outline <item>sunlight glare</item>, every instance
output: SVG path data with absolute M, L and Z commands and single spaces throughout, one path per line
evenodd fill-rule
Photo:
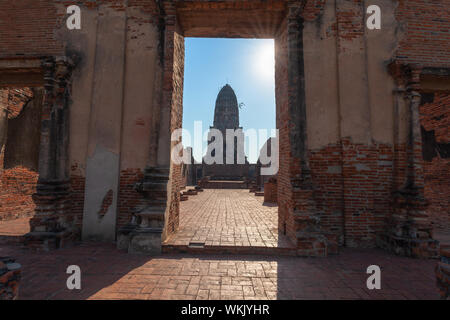
M 256 56 L 254 61 L 254 65 L 257 77 L 265 81 L 270 80 L 268 81 L 273 81 L 275 65 L 274 48 L 274 44 L 273 40 L 268 40 L 257 47 Z

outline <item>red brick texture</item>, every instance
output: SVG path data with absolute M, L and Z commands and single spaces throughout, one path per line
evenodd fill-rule
M 276 178 L 270 178 L 269 181 L 264 184 L 264 202 L 277 203 L 277 193 L 278 189 L 277 186 L 277 182 Z
M 32 196 L 36 189 L 36 185 L 38 177 L 38 173 L 25 167 L 19 166 L 12 168 L 4 169 L 5 146 L 0 146 L 0 220 L 10 220 L 33 215 L 35 207 Z M 24 88 L 20 89 L 4 89 L 0 90 L 0 112 L 7 111 L 8 120 L 17 118 L 20 114 L 24 107 L 33 97 L 33 93 L 30 88 Z
M 31 56 L 38 56 L 59 55 L 63 55 L 63 44 L 57 41 L 56 36 L 54 31 L 57 29 L 57 12 L 53 1 L 41 0 L 25 0 L 13 2 L 3 1 L 0 2 L 0 39 L 2 39 L 2 49 L 0 52 L 0 56 L 16 56 L 20 55 Z
M 71 169 L 70 182 L 70 199 L 71 203 L 70 205 L 71 215 L 73 219 L 76 226 L 80 228 L 82 227 L 82 223 L 84 206 L 85 184 L 85 178 L 83 174 L 79 171 L 78 165 L 72 165 Z
M 184 38 L 178 31 L 179 26 L 177 25 L 175 7 L 171 4 L 167 4 L 164 9 L 167 15 L 166 20 L 166 30 L 165 45 L 165 58 L 164 66 L 165 72 L 163 82 L 163 88 L 164 104 L 170 104 L 170 132 L 172 132 L 177 129 L 182 128 L 183 104 L 184 59 L 185 55 Z M 165 227 L 165 234 L 169 235 L 173 233 L 178 229 L 179 223 L 180 201 L 180 193 L 183 183 L 182 170 L 182 166 L 175 164 L 171 161 L 170 179 L 169 181 L 170 185 L 168 197 L 170 197 L 170 205 Z M 171 142 L 171 151 L 177 142 Z
M 131 221 L 132 213 L 133 209 L 136 208 L 142 199 L 142 194 L 138 192 L 135 188 L 135 184 L 142 181 L 144 177 L 142 170 L 138 169 L 128 169 L 126 170 L 122 170 L 120 174 L 119 199 L 118 207 L 117 222 L 117 229 L 124 226 Z
M 396 57 L 399 62 L 419 65 L 431 67 L 448 67 L 450 59 L 450 6 L 447 0 L 435 0 L 431 1 L 425 0 L 400 0 L 396 13 L 396 18 L 403 26 L 405 33 L 400 42 Z
M 0 182 L 0 220 L 9 220 L 27 216 L 32 216 L 34 213 L 35 205 L 32 199 L 32 195 L 35 193 L 38 176 L 38 173 L 23 167 L 17 167 L 12 169 L 4 170 L 1 177 Z
M 279 130 L 279 156 L 278 187 L 278 201 L 279 211 L 278 228 L 281 232 L 289 237 L 293 243 L 296 243 L 296 228 L 292 210 L 293 206 L 290 165 L 291 156 L 290 151 L 289 126 L 288 94 L 288 90 L 287 49 L 288 42 L 287 37 L 287 22 L 286 19 L 280 29 L 284 31 L 277 35 L 275 42 L 275 55 L 276 61 L 275 72 L 276 94 L 276 123 Z
M 2 109 L 6 109 L 8 114 L 8 119 L 13 119 L 17 117 L 20 113 L 25 105 L 33 98 L 33 91 L 29 88 L 14 89 L 12 88 L 7 88 L 5 89 L 0 89 L 0 105 Z
M 428 95 L 431 99 L 420 106 L 422 134 L 429 136 L 431 132 L 431 140 L 424 137 L 424 161 L 425 197 L 429 202 L 429 206 L 427 210 L 430 216 L 434 229 L 450 230 L 450 156 L 448 152 L 450 144 L 450 94 L 446 93 L 436 93 Z

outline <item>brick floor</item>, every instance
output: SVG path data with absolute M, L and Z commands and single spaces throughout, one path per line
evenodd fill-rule
M 378 249 L 343 249 L 340 254 L 326 258 L 312 258 L 261 256 L 165 255 L 154 257 L 129 254 L 119 251 L 111 244 L 85 243 L 79 246 L 45 253 L 36 253 L 23 249 L 16 245 L 4 245 L 0 247 L 0 256 L 12 256 L 23 266 L 20 290 L 20 299 L 438 299 L 438 294 L 435 285 L 434 269 L 436 260 L 421 260 L 394 256 Z M 82 272 L 82 289 L 70 291 L 66 287 L 66 267 L 73 264 L 79 265 Z M 379 265 L 382 271 L 381 278 L 381 290 L 366 290 L 367 267 L 373 264 Z
M 5 243 L 20 243 L 22 240 L 22 236 L 29 232 L 30 228 L 29 222 L 31 218 L 30 217 L 21 218 L 12 220 L 4 221 L 0 221 L 0 244 Z
M 340 254 L 323 258 L 304 258 L 284 256 L 269 256 L 166 254 L 155 257 L 128 254 L 117 250 L 113 244 L 84 243 L 76 247 L 45 253 L 36 253 L 20 247 L 16 240 L 29 231 L 28 218 L 0 222 L 0 256 L 12 256 L 23 266 L 20 299 L 438 299 L 434 270 L 437 260 L 424 260 L 398 257 L 377 249 L 356 249 L 342 248 Z M 188 201 L 182 202 L 181 223 L 180 241 L 218 241 L 225 246 L 233 246 L 250 243 L 262 246 L 279 245 L 280 241 L 276 229 L 276 206 L 264 206 L 261 197 L 256 197 L 244 190 L 206 190 L 197 196 L 190 196 Z M 73 264 L 80 265 L 82 272 L 82 290 L 69 291 L 66 287 L 66 267 Z M 381 290 L 366 290 L 366 268 L 374 263 L 382 268 Z M 448 240 L 448 233 L 438 233 L 441 240 Z M 13 241 L 1 241 L 2 237 Z
M 166 246 L 177 246 L 188 247 L 190 242 L 199 243 L 204 243 L 206 248 L 213 247 L 219 250 L 225 247 L 282 248 L 294 248 L 287 237 L 278 234 L 278 207 L 274 204 L 263 203 L 263 197 L 257 197 L 245 189 L 206 189 L 197 195 L 189 196 L 189 200 L 180 203 L 180 221 L 179 230 L 165 242 Z

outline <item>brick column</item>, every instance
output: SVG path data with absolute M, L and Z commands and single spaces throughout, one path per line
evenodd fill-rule
M 66 241 L 74 235 L 67 220 L 69 187 L 68 153 L 69 133 L 69 81 L 74 64 L 70 59 L 64 57 L 60 58 L 50 58 L 43 61 L 42 66 L 44 70 L 44 97 L 41 130 L 41 137 L 39 159 L 39 176 L 36 193 L 32 196 L 36 206 L 35 216 L 30 220 L 31 232 L 25 236 L 25 245 L 45 250 L 62 247 Z
M 404 147 L 396 146 L 396 173 L 397 190 L 393 193 L 392 213 L 387 220 L 387 234 L 381 236 L 380 246 L 401 255 L 416 257 L 437 257 L 438 242 L 432 238 L 432 226 L 426 211 L 428 204 L 424 196 L 424 184 L 422 150 L 422 143 L 420 127 L 419 108 L 421 97 L 420 92 L 420 69 L 415 69 L 408 66 L 396 66 L 395 76 L 397 83 L 397 109 L 404 106 L 407 117 L 407 125 L 402 127 L 402 121 L 398 119 L 396 131 L 400 134 L 402 130 L 406 130 L 406 143 Z

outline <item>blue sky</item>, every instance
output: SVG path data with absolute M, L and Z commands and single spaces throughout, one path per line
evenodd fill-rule
M 257 129 L 267 129 L 270 136 L 270 130 L 275 128 L 275 97 L 274 74 L 274 44 L 272 39 L 231 39 L 185 38 L 185 66 L 183 108 L 183 128 L 191 132 L 192 140 L 190 144 L 183 135 L 183 146 L 193 146 L 194 121 L 203 121 L 203 133 L 213 124 L 215 101 L 220 88 L 227 83 L 231 85 L 237 96 L 238 102 L 246 104 L 240 109 L 240 125 L 245 130 L 250 128 Z M 194 156 L 198 161 L 202 158 L 201 150 L 194 149 Z M 256 157 L 246 150 L 250 162 L 256 162 Z M 257 141 L 261 145 L 265 142 Z M 205 142 L 203 148 L 207 148 Z

